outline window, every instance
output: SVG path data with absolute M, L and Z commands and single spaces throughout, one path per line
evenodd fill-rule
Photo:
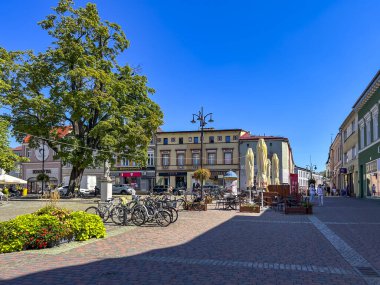
M 183 137 L 180 137 L 179 140 L 179 144 L 183 144 Z
M 29 158 L 31 153 L 30 149 L 28 148 L 26 148 L 25 151 L 25 153 L 26 151 L 25 156 Z
M 352 157 L 352 159 L 355 159 L 356 157 L 356 146 L 352 147 L 351 151 Z
M 157 142 L 160 143 L 161 143 L 161 138 L 157 138 Z
M 188 140 L 189 143 L 193 142 L 192 141 L 192 137 L 189 137 Z
M 236 136 L 233 136 L 233 140 L 236 140 L 234 141 L 238 140 L 238 136 L 234 135 Z
M 170 158 L 169 154 L 163 154 L 162 157 L 162 165 L 165 166 L 169 166 L 170 164 Z
M 208 159 L 207 163 L 210 165 L 215 165 L 216 157 L 216 153 L 208 153 L 208 158 L 206 159 Z
M 369 120 L 367 121 L 366 122 L 366 145 L 369 145 L 371 142 L 371 133 L 370 120 Z
M 344 163 L 347 163 L 348 161 L 348 156 L 347 152 L 345 153 L 344 154 Z
M 354 133 L 356 130 L 355 125 L 355 121 L 352 121 L 351 126 L 352 133 Z
M 129 160 L 125 158 L 122 158 L 121 163 L 122 166 L 129 166 Z
M 230 143 L 230 136 L 226 136 L 225 138 L 225 142 L 228 143 Z
M 209 139 L 209 143 L 214 143 L 214 136 L 210 136 Z
M 347 129 L 345 129 L 343 134 L 344 142 L 347 138 Z
M 222 141 L 222 136 L 218 136 L 218 141 Z
M 165 145 L 169 144 L 168 143 L 168 138 L 164 138 L 163 143 Z
M 377 113 L 373 113 L 372 115 L 373 125 L 373 139 L 375 142 L 378 138 L 378 115 Z
M 180 166 L 184 166 L 185 164 L 185 157 L 184 153 L 181 153 L 177 154 L 177 165 Z
M 224 164 L 232 164 L 232 152 L 225 152 L 224 155 Z
M 198 137 L 194 137 L 194 144 L 198 144 Z
M 147 165 L 150 166 L 154 166 L 154 153 L 148 153 L 148 158 Z
M 173 136 L 171 139 L 171 143 L 172 141 L 174 143 L 176 140 L 175 136 L 174 138 Z
M 363 149 L 364 147 L 364 125 L 361 125 L 360 128 L 360 148 Z
M 198 153 L 193 153 L 192 156 L 192 163 L 194 166 L 198 166 L 200 163 L 200 154 Z

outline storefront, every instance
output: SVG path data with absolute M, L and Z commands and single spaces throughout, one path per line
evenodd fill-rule
M 365 191 L 364 195 L 368 197 L 380 197 L 379 193 L 380 187 L 380 179 L 377 178 L 380 174 L 380 159 L 377 159 L 370 162 L 366 163 L 365 168 L 366 173 L 365 174 Z
M 120 184 L 127 184 L 131 185 L 134 189 L 140 189 L 141 185 L 141 179 L 142 175 L 141 171 L 130 171 L 126 172 L 122 172 L 120 175 Z
M 41 193 L 42 189 L 43 188 L 45 190 L 49 189 L 53 189 L 58 186 L 60 182 L 59 177 L 59 169 L 57 168 L 49 168 L 44 170 L 44 173 L 49 176 L 49 181 L 45 182 L 44 187 L 43 187 L 42 187 L 42 183 L 41 181 L 37 181 L 37 178 L 38 174 L 43 173 L 42 169 L 25 169 L 25 179 L 27 182 L 28 193 L 36 194 L 37 193 Z
M 170 186 L 171 186 L 175 188 L 187 188 L 187 172 L 160 172 L 158 173 L 157 184 L 161 185 Z

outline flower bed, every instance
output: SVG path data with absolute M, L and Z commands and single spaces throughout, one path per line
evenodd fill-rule
M 67 210 L 49 206 L 39 210 L 32 214 L 21 215 L 11 220 L 0 223 L 0 253 L 2 253 L 32 249 L 39 249 L 56 246 L 63 242 L 74 240 L 81 241 L 87 240 L 91 238 L 100 238 L 104 237 L 106 233 L 104 225 L 100 217 L 96 215 L 91 214 L 81 211 L 71 213 Z

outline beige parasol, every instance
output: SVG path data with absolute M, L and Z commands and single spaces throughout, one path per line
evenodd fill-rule
M 270 159 L 267 159 L 267 172 L 266 170 L 267 176 L 267 185 L 271 185 L 272 184 L 271 177 L 271 163 Z
M 16 177 L 14 177 L 10 175 L 5 174 L 1 174 L 0 177 L 0 184 L 27 184 L 27 181 L 24 180 Z
M 246 179 L 246 183 L 247 191 L 249 188 L 249 201 L 251 201 L 251 190 L 254 184 L 254 154 L 252 148 L 248 148 L 247 151 L 245 159 L 245 163 Z
M 257 166 L 258 170 L 257 177 L 257 184 L 259 188 L 266 188 L 267 184 L 267 177 L 266 173 L 267 169 L 267 147 L 265 143 L 264 139 L 260 138 L 258 142 L 257 147 Z
M 272 175 L 273 183 L 274 185 L 278 185 L 280 184 L 279 177 L 279 159 L 276 153 L 274 153 L 272 157 Z

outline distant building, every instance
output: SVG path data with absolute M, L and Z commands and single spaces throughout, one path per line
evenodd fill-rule
M 22 178 L 21 168 L 21 164 L 16 162 L 15 169 L 9 172 L 9 175 L 20 178 Z M 13 153 L 21 157 L 23 156 L 22 147 L 23 146 L 18 146 L 14 148 L 12 148 Z
M 257 176 L 257 158 L 256 147 L 259 139 L 262 138 L 266 142 L 267 148 L 268 159 L 272 159 L 273 154 L 276 153 L 279 159 L 279 179 L 281 184 L 289 184 L 289 174 L 294 173 L 294 163 L 292 151 L 288 138 L 283 137 L 267 136 L 257 136 L 246 133 L 240 137 L 239 142 L 240 169 L 240 173 L 239 177 L 241 189 L 246 189 L 246 182 L 245 161 L 245 157 L 248 148 L 252 148 L 255 156 L 254 162 L 255 166 L 255 180 Z
M 227 171 L 232 170 L 239 176 L 239 137 L 247 132 L 241 129 L 215 129 L 210 128 L 204 129 L 203 154 L 201 152 L 201 130 L 191 131 L 183 131 L 161 132 L 156 132 L 156 183 L 176 187 L 184 187 L 191 190 L 196 181 L 193 175 L 195 170 L 200 168 L 202 158 L 203 162 L 203 167 L 210 170 L 211 176 L 207 184 L 223 185 L 223 176 Z

